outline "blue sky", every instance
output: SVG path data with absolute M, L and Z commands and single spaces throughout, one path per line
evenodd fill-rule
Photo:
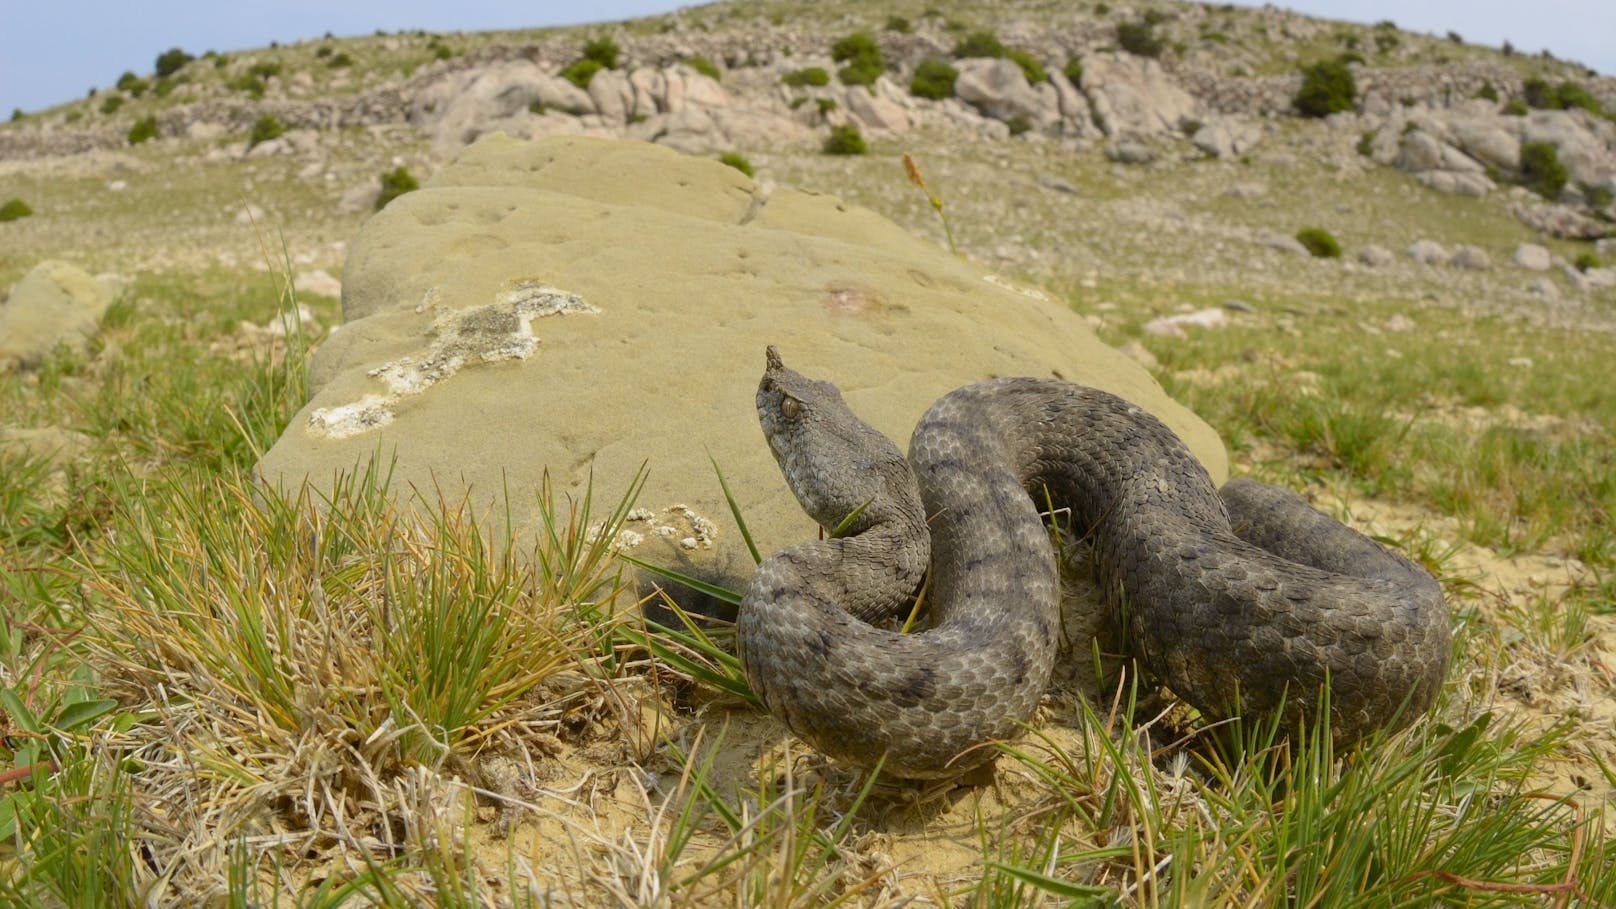
M 475 0 L 144 0 L 133 4 L 127 0 L 0 0 L 0 119 L 14 108 L 32 111 L 83 96 L 88 88 L 110 86 L 124 70 L 149 74 L 159 53 L 177 45 L 193 53 L 248 49 L 324 35 L 362 35 L 384 30 L 466 31 L 617 20 L 671 10 L 682 4 L 665 0 L 546 0 L 522 3 Z M 1616 74 L 1616 3 L 1611 0 L 1484 0 L 1290 0 L 1276 4 L 1331 18 L 1368 22 L 1390 19 L 1403 28 L 1442 35 L 1454 30 L 1470 42 L 1497 46 L 1506 39 L 1529 54 L 1547 48 L 1558 57 L 1584 63 L 1606 74 Z

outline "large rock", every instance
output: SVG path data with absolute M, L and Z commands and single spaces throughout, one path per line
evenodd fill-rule
M 782 188 L 767 194 L 735 169 L 647 144 L 565 137 L 527 143 L 492 135 L 466 149 L 419 190 L 401 197 L 368 221 L 352 245 L 343 277 L 344 326 L 323 344 L 311 365 L 311 399 L 257 467 L 269 484 L 327 483 L 375 455 L 393 459 L 393 492 L 438 489 L 454 497 L 469 485 L 481 505 L 510 490 L 512 519 L 529 532 L 536 522 L 533 493 L 546 471 L 558 490 L 580 493 L 593 475 L 596 502 L 614 501 L 643 464 L 650 469 L 639 503 L 672 531 L 638 525 L 641 556 L 663 561 L 698 560 L 696 569 L 737 582 L 751 570 L 713 473 L 719 463 L 761 547 L 773 549 L 814 535 L 782 481 L 758 429 L 753 396 L 771 342 L 799 371 L 838 382 L 856 412 L 903 444 L 924 408 L 949 389 L 994 375 L 1059 376 L 1109 389 L 1155 412 L 1181 435 L 1220 481 L 1226 471 L 1225 449 L 1207 425 L 1168 398 L 1145 370 L 1100 342 L 1064 303 L 991 275 L 873 214 L 825 195 Z
M 46 260 L 36 265 L 18 281 L 6 298 L 0 301 L 0 370 L 33 367 L 60 344 L 82 350 L 87 339 L 98 333 L 101 318 L 121 290 L 116 281 L 94 277 L 75 265 L 55 260 Z
M 1178 133 L 1183 122 L 1197 118 L 1197 106 L 1194 97 L 1175 83 L 1154 59 L 1126 54 L 1103 53 L 1084 58 L 1082 89 L 1092 101 L 1095 116 L 1106 135 L 1115 137 L 1148 136 Z
M 1032 125 L 1044 127 L 1060 121 L 1058 97 L 1041 95 L 1029 84 L 1021 67 L 1012 60 L 995 58 L 968 58 L 957 62 L 958 76 L 955 82 L 955 95 L 978 109 L 984 116 L 1005 121 L 1022 116 Z

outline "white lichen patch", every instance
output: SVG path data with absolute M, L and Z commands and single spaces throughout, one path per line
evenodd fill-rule
M 1044 291 L 990 273 L 982 276 L 984 281 L 995 286 L 1035 300 L 1046 301 L 1050 299 Z
M 680 548 L 689 551 L 713 548 L 717 534 L 717 524 L 684 504 L 674 504 L 658 512 L 645 508 L 635 508 L 628 513 L 610 545 L 613 551 L 632 550 L 649 537 L 656 537 L 671 541 Z M 592 543 L 598 540 L 605 531 L 605 524 L 594 524 L 586 530 L 586 540 Z
M 391 396 L 377 395 L 367 395 L 358 401 L 345 405 L 313 410 L 308 419 L 308 428 L 311 433 L 333 439 L 346 438 L 379 428 L 392 422 L 394 416 L 391 406 L 395 399 Z
M 425 352 L 403 356 L 370 370 L 367 374 L 386 385 L 387 395 L 367 395 L 363 401 L 315 412 L 308 421 L 311 433 L 340 439 L 384 425 L 392 420 L 392 406 L 403 396 L 420 394 L 471 364 L 529 359 L 540 343 L 531 323 L 539 317 L 568 314 L 595 314 L 601 311 L 574 294 L 522 278 L 498 293 L 493 303 L 445 312 L 435 319 L 430 330 L 431 342 Z M 435 286 L 426 292 L 417 311 L 437 310 L 443 294 Z

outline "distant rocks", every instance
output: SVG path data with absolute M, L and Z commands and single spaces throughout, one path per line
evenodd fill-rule
M 36 265 L 20 279 L 0 305 L 0 370 L 28 369 L 37 366 L 41 360 L 60 344 L 82 350 L 88 339 L 99 332 L 100 318 L 121 291 L 120 282 L 113 278 L 92 276 L 76 266 L 58 260 L 46 260 Z
M 1550 252 L 1547 248 L 1537 244 L 1523 243 L 1517 247 L 1512 256 L 1513 263 L 1519 267 L 1531 271 L 1541 272 L 1549 270 L 1553 264 Z
M 1421 239 L 1416 241 L 1407 248 L 1407 255 L 1415 261 L 1425 265 L 1444 265 L 1448 263 L 1450 255 L 1447 249 L 1441 244 L 1435 241 L 1427 239 Z
M 1382 268 L 1392 265 L 1396 259 L 1389 250 L 1377 245 L 1371 244 L 1361 248 L 1358 253 L 1358 262 L 1372 268 Z

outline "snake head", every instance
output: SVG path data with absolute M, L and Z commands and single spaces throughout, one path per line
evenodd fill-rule
M 806 512 L 824 527 L 832 528 L 878 495 L 883 497 L 892 483 L 913 484 L 906 460 L 892 441 L 854 415 L 834 384 L 807 378 L 785 366 L 775 346 L 767 349 L 767 367 L 756 394 L 756 405 L 762 430 L 787 482 Z

